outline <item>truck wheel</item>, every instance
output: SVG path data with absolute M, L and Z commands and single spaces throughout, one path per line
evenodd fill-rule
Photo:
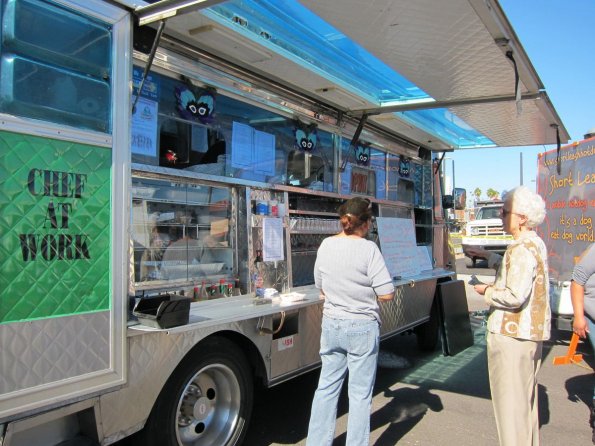
M 423 351 L 435 351 L 439 336 L 439 326 L 440 322 L 439 320 L 437 299 L 435 296 L 430 312 L 430 319 L 422 325 L 417 326 L 414 330 L 417 340 L 418 348 Z
M 240 444 L 246 433 L 253 406 L 253 383 L 252 372 L 242 351 L 232 342 L 223 338 L 212 338 L 206 340 L 197 350 L 189 355 L 176 369 L 162 390 L 148 420 L 143 433 L 143 446 L 231 446 Z

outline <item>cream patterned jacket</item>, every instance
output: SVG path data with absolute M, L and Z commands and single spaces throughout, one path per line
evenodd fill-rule
M 551 315 L 549 300 L 549 283 L 546 246 L 534 231 L 522 232 L 520 237 L 508 247 L 503 257 L 493 253 L 488 257 L 488 264 L 492 267 L 498 267 L 494 284 L 486 289 L 485 300 L 490 306 L 490 314 L 488 320 L 487 328 L 490 332 L 527 340 L 540 341 L 549 339 Z

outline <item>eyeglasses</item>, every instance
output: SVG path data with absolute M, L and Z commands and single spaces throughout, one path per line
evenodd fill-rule
M 508 215 L 513 214 L 521 216 L 523 214 L 521 214 L 507 210 L 503 208 L 501 208 L 500 212 L 502 216 L 502 217 L 506 217 Z

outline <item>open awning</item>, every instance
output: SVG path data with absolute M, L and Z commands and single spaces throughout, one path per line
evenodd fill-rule
M 257 73 L 271 78 L 298 92 L 307 95 L 357 118 L 365 115 L 368 121 L 426 147 L 441 150 L 484 147 L 538 145 L 569 141 L 569 135 L 545 91 L 543 85 L 499 4 L 494 0 L 377 0 L 364 4 L 359 0 L 162 0 L 140 6 L 136 11 L 141 24 L 166 19 L 166 33 Z

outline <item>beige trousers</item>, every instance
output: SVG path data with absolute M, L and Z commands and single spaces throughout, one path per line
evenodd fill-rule
M 537 375 L 541 364 L 542 348 L 542 342 L 523 340 L 488 332 L 487 337 L 487 350 L 489 377 L 492 400 L 498 433 L 501 446 L 539 446 L 538 396 Z

